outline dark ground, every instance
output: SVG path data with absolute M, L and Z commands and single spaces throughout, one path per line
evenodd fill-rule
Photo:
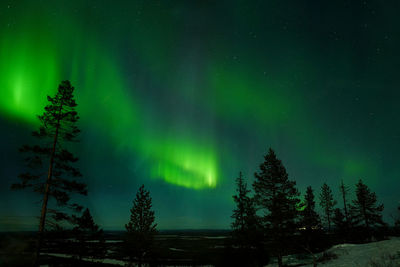
M 226 230 L 171 230 L 159 232 L 155 239 L 154 249 L 151 255 L 146 261 L 152 266 L 199 266 L 203 265 L 226 266 L 258 266 L 260 263 L 248 263 L 249 259 L 260 257 L 264 265 L 268 264 L 269 252 L 274 248 L 267 243 L 261 254 L 255 254 L 251 251 L 241 252 L 231 246 L 230 232 Z M 124 264 L 127 256 L 123 254 L 123 239 L 125 231 L 105 231 L 104 234 L 107 253 L 101 259 L 109 259 L 104 263 L 99 263 L 87 261 L 83 262 L 74 257 L 71 252 L 76 245 L 75 241 L 66 234 L 58 234 L 49 239 L 42 251 L 40 263 L 49 266 L 116 266 L 117 263 Z M 0 232 L 0 266 L 29 266 L 35 246 L 35 240 L 36 232 Z M 344 236 L 322 233 L 315 237 L 313 252 L 317 253 L 325 250 L 333 245 L 345 242 Z M 310 257 L 309 253 L 303 250 L 304 240 L 301 234 L 297 234 L 291 243 L 293 247 L 288 247 L 287 254 L 296 254 Z M 367 242 L 361 238 L 362 230 L 353 229 L 352 236 L 346 238 L 349 243 L 362 243 Z M 375 232 L 375 240 L 383 240 L 387 235 L 398 236 L 399 232 L 393 232 L 393 228 Z M 64 254 L 64 258 L 58 255 L 51 254 Z M 240 261 L 244 259 L 246 262 Z
M 192 265 L 217 264 L 224 253 L 225 247 L 229 239 L 229 231 L 223 230 L 170 230 L 159 232 L 155 239 L 155 248 L 152 256 L 154 265 Z M 35 244 L 35 232 L 2 232 L 0 235 L 0 266 L 28 266 Z M 104 258 L 119 260 L 124 260 L 125 256 L 122 252 L 122 240 L 124 231 L 105 231 L 105 236 L 107 253 Z M 74 246 L 74 241 L 65 237 L 63 238 L 53 238 L 43 250 L 42 254 L 70 254 L 70 248 Z M 79 261 L 75 259 L 41 255 L 41 263 L 59 266 L 79 265 Z M 114 266 L 110 264 L 98 264 L 85 262 L 85 266 Z

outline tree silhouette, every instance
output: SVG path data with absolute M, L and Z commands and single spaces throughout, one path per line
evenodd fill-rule
M 348 206 L 346 197 L 350 189 L 344 184 L 343 180 L 342 178 L 339 188 L 340 192 L 342 196 L 343 202 L 343 207 L 344 211 L 345 221 L 348 227 L 349 225 L 350 227 L 350 220 L 348 210 Z
M 156 228 L 157 224 L 155 224 L 155 215 L 152 209 L 152 200 L 149 191 L 145 190 L 143 184 L 139 189 L 133 202 L 133 206 L 130 211 L 131 213 L 130 217 L 130 221 L 125 226 L 127 233 L 126 232 L 125 247 L 126 251 L 129 255 L 131 262 L 133 261 L 133 257 L 138 259 L 139 266 L 141 266 L 143 259 L 148 256 L 151 251 L 153 245 L 154 237 L 157 232 Z
M 75 211 L 81 211 L 82 207 L 75 203 L 70 203 L 70 197 L 71 193 L 75 193 L 86 195 L 87 193 L 86 185 L 74 179 L 82 176 L 79 170 L 72 165 L 78 160 L 71 152 L 66 149 L 66 143 L 77 141 L 76 138 L 80 131 L 76 125 L 79 117 L 75 109 L 77 105 L 73 95 L 74 90 L 69 81 L 62 81 L 54 97 L 46 97 L 50 103 L 46 106 L 43 115 L 39 116 L 40 126 L 38 130 L 33 132 L 33 136 L 37 138 L 39 144 L 31 146 L 26 144 L 20 148 L 20 152 L 26 154 L 25 162 L 30 171 L 25 172 L 19 175 L 20 182 L 12 185 L 11 189 L 21 189 L 30 188 L 35 192 L 43 196 L 39 227 L 37 249 L 35 255 L 35 265 L 39 255 L 46 223 L 46 216 L 48 211 L 52 213 L 52 217 L 56 223 L 71 217 L 66 213 L 65 208 L 71 208 Z M 52 199 L 59 209 L 48 209 L 49 199 Z
M 309 251 L 313 248 L 315 244 L 314 244 L 317 240 L 317 234 L 320 230 L 321 222 L 319 215 L 315 210 L 315 203 L 313 190 L 311 186 L 308 186 L 304 197 L 304 201 L 302 204 L 303 208 L 300 212 L 300 223 L 302 235 L 305 239 L 304 244 L 306 250 Z
M 332 230 L 331 229 L 331 219 L 334 207 L 337 203 L 333 198 L 333 195 L 331 190 L 329 186 L 328 186 L 325 182 L 321 188 L 321 192 L 319 197 L 320 199 L 320 206 L 322 207 L 325 217 L 326 220 L 328 224 L 328 231 Z
M 255 192 L 255 198 L 259 208 L 265 212 L 265 215 L 262 219 L 267 232 L 267 236 L 271 237 L 271 242 L 278 258 L 278 265 L 282 267 L 282 259 L 285 249 L 290 243 L 289 239 L 292 237 L 297 228 L 296 220 L 298 215 L 297 207 L 300 203 L 299 194 L 298 190 L 295 188 L 296 182 L 288 180 L 288 175 L 285 168 L 280 160 L 276 156 L 273 150 L 270 148 L 268 154 L 264 156 L 264 161 L 260 166 L 260 171 L 255 173 L 255 180 L 253 184 Z
M 233 211 L 232 217 L 234 220 L 231 225 L 232 229 L 232 242 L 235 248 L 236 248 L 231 258 L 232 262 L 230 265 L 239 266 L 258 266 L 268 258 L 262 250 L 262 233 L 260 230 L 258 219 L 256 212 L 254 199 L 249 196 L 250 191 L 247 187 L 247 183 L 245 182 L 241 172 L 240 171 L 239 176 L 236 180 L 236 190 L 237 194 L 233 196 L 236 207 Z
M 84 257 L 88 257 L 93 259 L 96 258 L 104 257 L 106 252 L 103 231 L 94 221 L 92 216 L 88 208 L 86 208 L 83 213 L 80 217 L 73 216 L 73 220 L 76 225 L 73 229 L 73 232 L 77 239 L 77 245 L 75 245 L 76 254 L 80 260 Z
M 353 204 L 351 207 L 355 222 L 359 223 L 363 222 L 369 236 L 371 228 L 372 227 L 378 224 L 383 225 L 385 224 L 382 219 L 382 212 L 384 208 L 384 204 L 377 205 L 377 198 L 375 193 L 370 191 L 367 185 L 364 184 L 361 179 L 356 185 L 356 199 L 353 200 Z
M 249 196 L 250 190 L 247 189 L 247 185 L 242 176 L 242 172 L 240 172 L 238 177 L 236 180 L 237 189 L 236 187 L 237 195 L 232 196 L 237 207 L 233 211 L 233 215 L 231 216 L 234 220 L 231 226 L 233 230 L 233 236 L 237 243 L 241 247 L 248 247 L 252 245 L 251 238 L 257 230 L 257 221 L 256 212 L 253 199 Z
M 306 230 L 311 230 L 319 228 L 321 222 L 320 219 L 319 215 L 315 210 L 315 203 L 313 190 L 311 186 L 309 186 L 304 197 L 304 208 L 302 212 L 301 213 L 301 224 L 305 229 Z

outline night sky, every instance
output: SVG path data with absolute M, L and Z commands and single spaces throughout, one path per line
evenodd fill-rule
M 41 114 L 48 94 L 54 94 L 60 81 L 69 79 L 74 87 L 80 116 L 81 142 L 71 148 L 80 159 L 79 165 L 89 189 L 88 197 L 78 197 L 78 201 L 89 207 L 97 223 L 105 229 L 122 229 L 129 219 L 129 211 L 138 188 L 142 183 L 151 193 L 159 229 L 193 228 L 229 228 L 234 201 L 235 179 L 242 170 L 250 185 L 268 147 L 273 148 L 303 195 L 307 186 L 312 185 L 319 195 L 319 187 L 326 181 L 336 193 L 341 179 L 353 188 L 361 177 L 385 205 L 385 221 L 393 223 L 391 216 L 399 202 L 400 177 L 399 72 L 400 68 L 399 1 L 318 0 L 222 1 L 201 0 L 185 1 L 89 1 L 73 0 L 57 1 L 4 1 L 0 3 L 0 133 L 1 140 L 0 163 L 0 230 L 24 230 L 37 228 L 36 216 L 40 213 L 40 197 L 25 191 L 10 191 L 10 186 L 25 167 L 18 149 L 22 144 L 34 142 L 30 132 L 39 126 L 36 115 Z

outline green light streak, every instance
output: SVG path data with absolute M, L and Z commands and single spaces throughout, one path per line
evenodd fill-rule
M 185 187 L 199 189 L 210 187 L 211 188 L 215 188 L 217 184 L 218 171 L 216 153 L 209 147 L 195 143 L 191 140 L 186 140 L 182 139 L 163 140 L 163 144 L 159 144 L 159 148 L 153 151 L 158 159 L 158 164 L 154 165 L 151 171 L 153 177 L 163 177 L 167 182 Z
M 54 48 L 47 41 L 44 37 L 41 45 L 32 45 L 35 32 L 30 35 L 26 35 L 22 38 L 15 35 L 5 35 L 0 42 L 0 89 L 0 112 L 11 118 L 20 119 L 32 123 L 37 121 L 36 115 L 41 113 L 46 102 L 46 95 L 53 94 L 57 88 L 56 84 L 60 79 L 59 68 L 56 61 L 57 59 Z
M 84 126 L 93 128 L 110 139 L 118 150 L 123 151 L 127 148 L 141 158 L 145 158 L 149 161 L 148 178 L 162 179 L 168 183 L 194 189 L 215 188 L 218 180 L 218 158 L 214 147 L 208 142 L 199 142 L 207 137 L 196 135 L 183 135 L 180 131 L 172 133 L 175 138 L 169 138 L 164 135 L 165 129 L 160 128 L 158 120 L 145 114 L 147 110 L 137 97 L 129 84 L 121 75 L 122 71 L 120 67 L 99 42 L 90 37 L 67 17 L 47 18 L 31 24 L 29 18 L 20 18 L 21 24 L 26 26 L 10 31 L 4 31 L 2 35 L 0 58 L 0 85 L 2 89 L 0 95 L 0 113 L 10 119 L 21 119 L 33 125 L 38 123 L 36 115 L 41 114 L 46 103 L 46 96 L 54 94 L 58 84 L 62 79 L 70 79 L 76 90 L 78 109 Z M 61 21 L 62 28 L 50 28 L 46 26 L 52 20 L 55 25 Z M 153 119 L 153 125 L 148 126 L 146 119 Z

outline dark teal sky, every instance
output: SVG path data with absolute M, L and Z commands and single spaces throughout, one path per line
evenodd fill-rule
M 385 215 L 388 222 L 400 200 L 398 192 L 400 185 L 399 173 L 400 127 L 398 123 L 400 37 L 397 32 L 400 25 L 398 1 L 281 1 L 3 1 L 0 5 L 0 114 L 2 144 L 0 175 L 1 179 L 0 230 L 35 228 L 34 218 L 39 212 L 39 199 L 26 192 L 10 192 L 9 187 L 23 169 L 22 157 L 16 152 L 21 144 L 32 142 L 30 132 L 38 126 L 34 116 L 42 112 L 46 94 L 52 94 L 61 80 L 69 79 L 76 88 L 76 96 L 81 117 L 81 143 L 73 148 L 80 159 L 80 167 L 89 188 L 89 195 L 81 200 L 92 210 L 97 222 L 106 229 L 122 229 L 129 218 L 129 211 L 136 191 L 142 183 L 150 190 L 159 228 L 228 228 L 233 207 L 234 181 L 239 171 L 243 171 L 250 184 L 267 148 L 273 148 L 302 192 L 310 185 L 319 192 L 319 187 L 326 181 L 336 193 L 341 178 L 352 187 L 361 178 L 377 193 L 378 199 L 385 204 Z

